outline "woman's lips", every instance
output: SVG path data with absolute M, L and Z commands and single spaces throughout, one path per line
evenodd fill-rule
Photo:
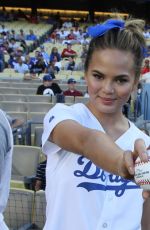
M 105 104 L 109 105 L 113 104 L 116 99 L 109 98 L 101 97 L 100 98 L 103 104 Z

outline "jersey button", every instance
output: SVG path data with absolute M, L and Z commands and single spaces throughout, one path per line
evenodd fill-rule
M 108 224 L 107 226 L 107 223 L 103 223 L 102 227 L 105 228 L 107 228 Z

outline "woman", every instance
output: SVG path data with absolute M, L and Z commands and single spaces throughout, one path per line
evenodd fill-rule
M 58 61 L 58 63 L 61 59 L 61 56 L 59 52 L 58 51 L 57 47 L 53 47 L 50 54 L 50 62 L 54 61 Z
M 150 142 L 150 138 L 145 134 L 134 126 L 122 113 L 122 107 L 128 100 L 131 94 L 137 86 L 143 57 L 142 49 L 145 43 L 142 33 L 142 29 L 144 25 L 143 21 L 138 20 L 125 22 L 120 20 L 108 20 L 104 24 L 89 28 L 89 33 L 93 38 L 90 43 L 85 62 L 85 79 L 87 83 L 89 96 L 89 102 L 85 105 L 80 103 L 69 106 L 59 104 L 49 111 L 44 120 L 44 131 L 42 139 L 43 150 L 47 156 L 46 180 L 47 218 L 44 230 L 99 230 L 104 228 L 114 230 L 137 230 L 141 229 L 140 225 L 143 201 L 141 189 L 133 182 L 124 178 L 132 178 L 134 172 L 133 165 L 134 153 L 132 156 L 131 151 L 140 155 L 142 160 L 146 160 L 145 152 Z

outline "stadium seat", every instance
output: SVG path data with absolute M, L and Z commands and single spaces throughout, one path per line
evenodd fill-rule
M 48 103 L 40 102 L 42 103 L 36 102 L 28 102 L 27 107 L 28 105 L 28 111 L 31 112 L 44 112 L 42 113 L 46 112 L 45 113 L 49 111 L 54 105 L 53 103 Z
M 19 89 L 18 88 L 8 87 L 0 87 L 0 94 L 18 94 L 19 93 Z
M 23 102 L 26 102 L 27 100 L 26 95 L 22 94 L 7 94 L 9 95 L 5 94 L 3 96 L 4 99 L 2 100 L 7 101 L 12 101 L 21 102 L 19 101 Z
M 20 102 L 15 101 L 11 102 L 13 101 L 1 101 L 0 104 L 0 108 L 6 112 L 27 112 L 27 108 L 28 109 L 26 104 L 27 103 L 23 102 L 18 101 Z
M 75 99 L 75 97 L 73 96 L 65 96 L 65 103 L 74 103 Z
M 36 88 L 19 88 L 18 90 L 20 94 L 31 95 L 35 95 L 36 93 Z
M 36 174 L 36 172 L 37 166 L 40 161 L 40 158 L 41 150 L 39 147 L 31 146 L 18 145 L 14 145 L 13 155 L 12 164 L 12 179 L 16 179 L 23 180 L 24 177 L 27 176 L 31 176 Z
M 42 103 L 40 102 L 50 103 L 51 101 L 51 96 L 39 95 L 26 95 L 27 101 L 30 102 L 37 102 Z
M 75 103 L 81 103 L 86 104 L 89 100 L 89 98 L 81 97 L 77 96 L 79 97 L 75 97 Z
M 34 145 L 40 147 L 41 147 L 42 143 L 42 139 L 43 127 L 35 127 L 34 141 Z

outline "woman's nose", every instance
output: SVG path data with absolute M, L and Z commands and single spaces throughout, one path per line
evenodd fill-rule
M 106 93 L 113 93 L 114 91 L 113 83 L 110 81 L 104 81 L 103 84 L 103 91 Z

